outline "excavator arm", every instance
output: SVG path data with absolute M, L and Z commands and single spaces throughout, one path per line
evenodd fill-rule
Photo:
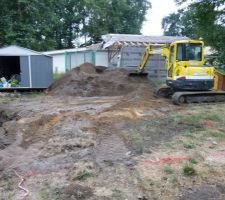
M 146 48 L 146 49 L 141 59 L 141 61 L 138 67 L 138 71 L 139 73 L 143 73 L 146 65 L 149 59 L 152 55 L 160 55 L 166 58 L 167 60 L 169 57 L 169 49 L 167 44 L 160 44 L 156 46 L 161 48 L 159 49 L 153 49 L 153 47 L 150 43 Z
M 153 54 L 152 47 L 153 46 L 149 45 L 146 47 L 146 49 L 143 55 L 142 56 L 141 61 L 138 67 L 138 71 L 141 73 L 144 71 L 146 64 L 148 61 L 151 55 Z

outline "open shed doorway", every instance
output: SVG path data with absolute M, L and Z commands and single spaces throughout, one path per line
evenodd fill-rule
M 18 56 L 0 56 L 0 78 L 4 77 L 8 82 L 11 79 L 17 79 L 20 83 L 20 76 L 21 72 L 20 63 L 20 57 Z

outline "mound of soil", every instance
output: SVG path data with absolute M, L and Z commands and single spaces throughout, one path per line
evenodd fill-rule
M 48 93 L 54 95 L 60 95 L 80 96 L 84 97 L 101 96 L 116 96 L 127 95 L 133 93 L 139 93 L 139 95 L 145 95 L 150 92 L 152 95 L 152 90 L 154 89 L 155 85 L 146 78 L 140 77 L 130 77 L 129 75 L 130 71 L 125 69 L 117 68 L 119 69 L 114 69 L 104 68 L 100 66 L 95 66 L 89 63 L 85 63 L 75 68 L 69 72 L 65 74 L 62 78 L 54 82 L 48 89 Z

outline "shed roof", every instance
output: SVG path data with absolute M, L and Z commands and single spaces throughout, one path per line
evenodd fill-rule
M 67 49 L 57 50 L 42 52 L 42 53 L 46 55 L 54 55 L 67 53 L 85 51 L 88 49 L 86 48 L 73 48 L 71 49 Z
M 221 75 L 225 76 L 225 69 L 219 68 L 214 70 L 216 71 L 215 72 Z
M 185 40 L 189 39 L 188 37 L 184 37 L 164 36 L 149 36 L 139 35 L 121 34 L 108 34 L 102 36 L 103 42 L 103 49 L 107 48 L 111 46 L 145 46 L 150 43 L 156 44 L 167 43 L 171 43 L 178 40 Z
M 10 45 L 12 46 L 8 46 L 6 47 L 0 48 L 0 56 L 22 56 L 37 55 L 44 55 L 40 53 L 29 49 L 25 48 L 15 45 Z

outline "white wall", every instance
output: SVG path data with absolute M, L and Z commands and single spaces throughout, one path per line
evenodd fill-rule
M 92 63 L 90 62 L 92 62 L 91 57 L 91 52 L 87 52 L 83 51 L 82 52 L 68 53 L 67 56 L 67 64 L 69 69 L 72 69 L 86 62 Z
M 108 67 L 108 52 L 107 51 L 105 52 L 97 51 L 96 53 L 95 64 L 99 66 L 103 66 Z
M 63 54 L 59 54 L 51 55 L 53 58 L 53 73 L 65 73 L 65 57 L 64 52 Z
M 82 51 L 82 52 L 71 53 L 67 53 L 67 63 L 69 70 L 71 67 L 71 69 L 84 63 L 85 62 L 92 62 L 92 52 L 86 52 Z M 54 57 L 53 58 L 53 73 L 65 73 L 66 69 L 65 68 L 65 55 L 64 53 L 60 53 L 58 54 L 51 54 L 50 56 Z M 108 67 L 108 52 L 106 51 L 97 51 L 95 55 L 95 64 L 100 66 L 104 66 Z

